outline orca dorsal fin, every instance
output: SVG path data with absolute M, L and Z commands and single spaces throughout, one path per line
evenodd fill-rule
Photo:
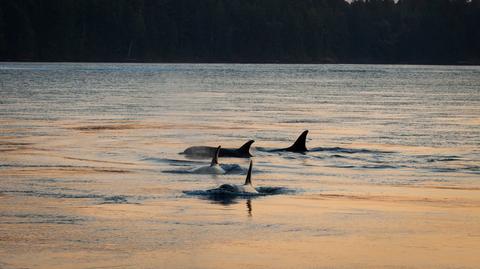
M 250 140 L 247 142 L 239 148 L 238 147 L 237 152 L 239 152 L 239 153 L 247 156 L 250 157 L 252 156 L 249 151 L 251 146 L 255 141 L 254 140 Z
M 216 150 L 215 151 L 214 155 L 212 159 L 210 167 L 211 166 L 218 165 L 218 160 L 219 152 L 221 148 L 221 146 L 218 146 Z
M 244 185 L 252 185 L 251 178 L 252 167 L 253 161 L 251 160 L 250 162 L 249 169 L 247 173 L 246 179 Z
M 304 152 L 308 151 L 306 147 L 306 139 L 308 132 L 308 130 L 305 130 L 297 139 L 293 145 L 285 149 L 288 151 L 297 152 Z

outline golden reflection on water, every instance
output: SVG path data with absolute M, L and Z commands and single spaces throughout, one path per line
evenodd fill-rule
M 21 165 L 1 168 L 0 173 L 2 179 L 0 244 L 1 262 L 5 268 L 51 268 L 60 266 L 64 268 L 138 268 L 290 268 L 312 267 L 319 268 L 446 268 L 450 267 L 475 268 L 480 262 L 477 252 L 480 247 L 480 190 L 478 185 L 427 184 L 417 185 L 375 185 L 338 178 L 338 168 L 316 166 L 312 160 L 306 159 L 301 162 L 313 173 L 321 173 L 320 178 L 296 174 L 295 180 L 304 182 L 302 188 L 318 187 L 319 182 L 311 182 L 314 178 L 321 183 L 320 193 L 303 193 L 242 200 L 226 204 L 180 195 L 181 191 L 187 189 L 204 189 L 226 181 L 239 184 L 243 175 L 215 177 L 200 183 L 191 175 L 185 182 L 177 181 L 179 176 L 162 174 L 157 164 L 149 163 L 131 155 L 135 152 L 147 152 L 151 155 L 160 155 L 162 151 L 175 157 L 179 148 L 185 148 L 174 136 L 150 141 L 136 138 L 160 133 L 167 134 L 177 127 L 148 122 L 95 124 L 85 127 L 80 123 L 64 122 L 66 127 L 58 137 L 3 137 L 0 144 L 3 150 L 1 162 Z M 278 185 L 278 181 L 288 180 L 292 175 L 272 172 L 255 174 L 254 181 L 256 185 Z M 98 203 L 98 197 L 87 195 L 113 192 L 138 199 L 127 203 Z M 368 171 L 370 175 L 407 176 L 409 171 L 379 171 Z M 262 162 L 289 165 L 291 160 L 270 160 L 276 156 L 263 156 L 257 168 L 262 170 Z M 341 173 L 347 177 L 365 172 L 347 169 Z M 246 166 L 246 160 L 225 159 L 225 162 L 237 162 Z M 415 152 L 424 154 L 432 151 L 416 147 Z M 355 148 L 372 148 L 372 145 L 351 145 Z M 391 146 L 373 145 L 377 149 L 391 149 Z M 27 188 L 9 192 L 19 185 L 23 185 Z M 86 194 L 76 200 L 69 195 Z M 122 153 L 103 156 L 99 152 Z M 233 141 L 232 145 L 239 145 L 242 141 Z M 312 138 L 311 144 L 319 143 Z

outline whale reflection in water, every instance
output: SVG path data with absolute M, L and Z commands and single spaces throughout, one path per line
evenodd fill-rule
M 246 206 L 247 206 L 248 216 L 251 217 L 252 217 L 252 206 L 251 199 L 247 199 Z

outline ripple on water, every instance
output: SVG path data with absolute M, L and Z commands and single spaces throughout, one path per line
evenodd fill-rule
M 141 159 L 143 160 L 141 161 L 146 161 L 156 163 L 165 163 L 174 166 L 189 166 L 196 165 L 207 164 L 206 162 L 190 160 L 171 159 L 167 158 L 146 157 L 145 157 Z
M 37 190 L 4 190 L 0 192 L 0 193 L 11 194 L 18 194 L 26 196 L 41 197 L 45 198 L 64 199 L 89 199 L 97 201 L 100 204 L 139 204 L 140 201 L 148 199 L 154 199 L 154 196 L 141 196 L 119 195 L 100 194 L 92 193 L 72 193 L 52 192 Z
M 309 150 L 309 152 L 324 152 L 322 151 L 330 152 L 343 153 L 356 154 L 360 153 L 361 154 L 388 154 L 397 153 L 393 151 L 372 150 L 370 149 L 344 148 L 342 147 L 317 147 Z
M 88 218 L 76 216 L 63 215 L 55 214 L 49 214 L 27 213 L 2 213 L 0 216 L 0 223 L 5 224 L 79 224 L 88 220 Z

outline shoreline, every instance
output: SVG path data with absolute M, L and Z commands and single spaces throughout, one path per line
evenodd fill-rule
M 26 59 L 22 60 L 16 59 L 1 59 L 0 63 L 95 63 L 99 64 L 104 63 L 129 64 L 127 63 L 142 64 L 241 64 L 276 65 L 274 64 L 283 65 L 390 65 L 394 66 L 396 65 L 413 66 L 417 65 L 426 66 L 480 66 L 480 61 L 464 62 L 447 62 L 443 63 L 421 62 L 380 62 L 346 61 L 333 62 L 331 61 L 201 61 L 189 60 L 181 61 L 183 60 L 175 61 L 176 60 L 168 61 L 153 61 L 131 60 L 126 60 L 118 61 L 114 60 L 110 61 L 106 60 L 93 61 L 85 60 L 78 61 L 66 60 L 36 60 Z

